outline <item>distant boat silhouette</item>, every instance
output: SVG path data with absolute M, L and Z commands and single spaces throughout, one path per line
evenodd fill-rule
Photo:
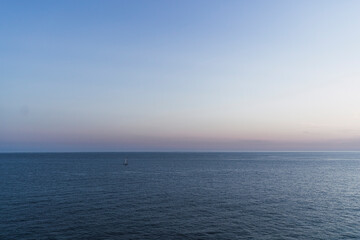
M 125 166 L 129 165 L 128 164 L 127 158 L 126 157 L 123 164 Z

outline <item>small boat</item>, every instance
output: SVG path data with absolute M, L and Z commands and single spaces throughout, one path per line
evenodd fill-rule
M 126 157 L 123 164 L 125 166 L 129 165 L 128 164 L 127 158 Z

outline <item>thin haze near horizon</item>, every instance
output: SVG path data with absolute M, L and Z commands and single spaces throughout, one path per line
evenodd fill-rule
M 360 45 L 360 1 L 197 1 L 0 1 L 0 152 L 25 151 L 265 151 L 360 150 L 360 83 L 359 79 Z

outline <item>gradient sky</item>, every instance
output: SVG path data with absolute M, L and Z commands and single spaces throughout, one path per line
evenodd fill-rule
M 0 1 L 0 152 L 23 151 L 241 151 L 360 150 L 360 1 L 266 1 L 213 1 L 209 0 L 149 1 L 17 1 Z

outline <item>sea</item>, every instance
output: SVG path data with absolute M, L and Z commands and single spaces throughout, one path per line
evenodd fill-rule
M 0 153 L 0 240 L 20 240 L 109 239 L 162 239 L 166 240 L 177 239 L 232 239 L 360 239 L 360 152 L 252 152 L 230 153 L 153 153 Z M 128 158 L 128 166 L 123 166 L 124 158 Z

